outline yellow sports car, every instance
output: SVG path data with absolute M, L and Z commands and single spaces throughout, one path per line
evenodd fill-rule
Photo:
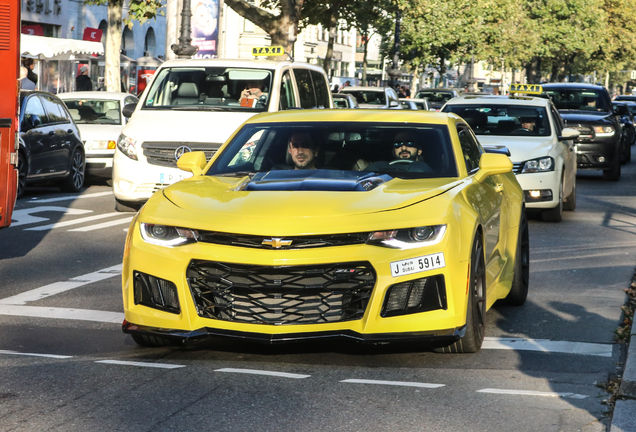
M 524 303 L 528 290 L 529 262 L 528 233 L 522 192 L 507 154 L 485 153 L 468 125 L 456 114 L 369 110 L 301 110 L 258 115 L 245 122 L 207 163 L 203 152 L 187 152 L 178 159 L 178 167 L 194 175 L 155 193 L 133 220 L 126 241 L 123 272 L 124 329 L 139 345 L 154 346 L 211 335 L 274 342 L 342 336 L 362 341 L 417 340 L 444 352 L 474 352 L 480 349 L 484 336 L 485 312 L 500 298 L 516 306 Z

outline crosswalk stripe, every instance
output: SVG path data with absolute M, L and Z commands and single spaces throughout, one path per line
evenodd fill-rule
M 43 199 L 39 199 L 36 197 L 27 202 L 29 204 L 36 203 L 34 204 L 41 203 L 45 203 L 62 201 L 91 198 L 113 195 L 112 189 L 111 191 L 80 195 L 74 195 Z
M 102 214 L 80 218 L 52 224 L 34 227 L 30 228 L 26 228 L 25 230 L 36 231 L 41 231 L 70 226 L 92 221 L 111 217 L 115 216 L 119 216 L 123 215 L 119 212 L 112 212 L 110 213 Z
M 80 232 L 84 232 L 96 230 L 113 226 L 124 224 L 128 224 L 134 219 L 134 215 L 126 218 L 94 225 L 88 226 L 86 227 L 71 229 L 67 231 Z
M 246 374 L 261 375 L 270 376 L 274 376 L 288 378 L 297 379 L 301 379 L 310 377 L 312 375 L 306 375 L 272 371 L 248 369 L 222 368 L 214 371 L 217 372 L 237 373 Z
M 120 313 L 103 311 L 80 309 L 45 307 L 10 305 L 0 304 L 0 315 L 19 316 L 24 317 L 45 318 L 58 319 L 75 320 L 106 323 L 112 323 L 120 325 L 124 319 L 124 313 Z
M 577 399 L 584 399 L 590 396 L 584 395 L 567 392 L 547 392 L 537 391 L 523 390 L 501 389 L 497 389 L 487 388 L 485 389 L 477 390 L 477 392 L 482 393 L 498 394 L 515 395 L 535 396 L 548 397 L 557 397 Z
M 67 359 L 71 358 L 74 356 L 62 355 L 46 354 L 32 353 L 28 353 L 20 352 L 9 350 L 0 350 L 0 354 L 14 355 L 25 356 L 42 357 L 46 358 Z
M 516 338 L 506 338 L 486 337 L 483 342 L 482 349 L 514 350 L 515 351 L 532 351 L 571 354 L 579 354 L 606 357 L 612 357 L 613 344 L 605 344 L 563 341 L 556 341 L 540 339 Z
M 379 380 L 357 379 L 347 379 L 339 382 L 346 383 L 373 384 L 382 385 L 398 386 L 402 386 L 424 388 L 429 388 L 431 389 L 443 387 L 446 385 L 444 384 L 438 384 L 415 382 L 387 381 Z
M 154 368 L 171 369 L 182 368 L 186 365 L 170 364 L 161 363 L 139 362 L 130 361 L 108 360 L 102 360 L 100 361 L 95 361 L 95 363 L 107 364 L 132 366 Z

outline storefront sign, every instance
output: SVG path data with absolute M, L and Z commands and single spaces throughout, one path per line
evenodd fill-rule
M 218 0 L 191 0 L 191 7 L 193 15 L 191 24 L 192 28 L 191 39 L 192 37 L 192 45 L 197 46 L 199 49 L 193 58 L 213 58 L 217 56 L 218 29 L 219 4 Z
M 45 35 L 44 34 L 43 27 L 40 25 L 23 25 L 21 28 L 21 33 L 26 34 L 41 36 Z
M 101 42 L 102 34 L 102 30 L 93 28 L 86 27 L 88 28 L 85 28 L 83 36 L 83 40 Z
M 141 94 L 145 89 L 152 77 L 156 71 L 154 70 L 139 69 L 137 73 L 137 82 L 138 86 L 137 90 L 137 94 Z

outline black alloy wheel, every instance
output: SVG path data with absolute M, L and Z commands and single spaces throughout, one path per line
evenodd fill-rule
M 84 184 L 85 176 L 85 160 L 84 153 L 77 147 L 73 152 L 71 159 L 70 173 L 60 184 L 60 189 L 65 192 L 79 192 Z
M 23 153 L 19 152 L 18 157 L 18 166 L 17 164 L 18 172 L 17 197 L 17 198 L 21 198 L 24 194 L 26 187 L 26 183 L 27 179 L 28 169 L 26 157 Z
M 542 220 L 546 222 L 562 222 L 562 217 L 564 204 L 563 203 L 563 199 L 564 179 L 562 175 L 559 187 L 558 203 L 557 206 L 551 209 L 544 210 L 541 214 Z
M 509 293 L 503 301 L 504 304 L 512 306 L 520 306 L 524 304 L 527 298 L 529 285 L 529 271 L 530 267 L 529 246 L 529 231 L 526 213 L 523 208 L 519 229 L 517 248 L 515 257 L 514 276 L 511 289 Z

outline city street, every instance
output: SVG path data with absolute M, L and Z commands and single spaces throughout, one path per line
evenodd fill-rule
M 495 305 L 488 313 L 486 340 L 477 354 L 436 354 L 416 344 L 363 345 L 345 340 L 270 346 L 217 338 L 186 347 L 140 348 L 122 330 L 121 265 L 126 232 L 134 213 L 117 213 L 111 187 L 96 183 L 77 195 L 61 194 L 56 187 L 31 187 L 17 204 L 11 228 L 0 231 L 0 431 L 161 431 L 186 430 L 253 431 L 502 431 L 606 431 L 612 410 L 603 402 L 610 396 L 602 387 L 619 373 L 626 347 L 612 342 L 636 262 L 636 162 L 624 166 L 620 182 L 603 181 L 601 171 L 578 171 L 576 212 L 565 212 L 562 223 L 547 223 L 530 217 L 531 274 L 529 300 L 520 308 Z

